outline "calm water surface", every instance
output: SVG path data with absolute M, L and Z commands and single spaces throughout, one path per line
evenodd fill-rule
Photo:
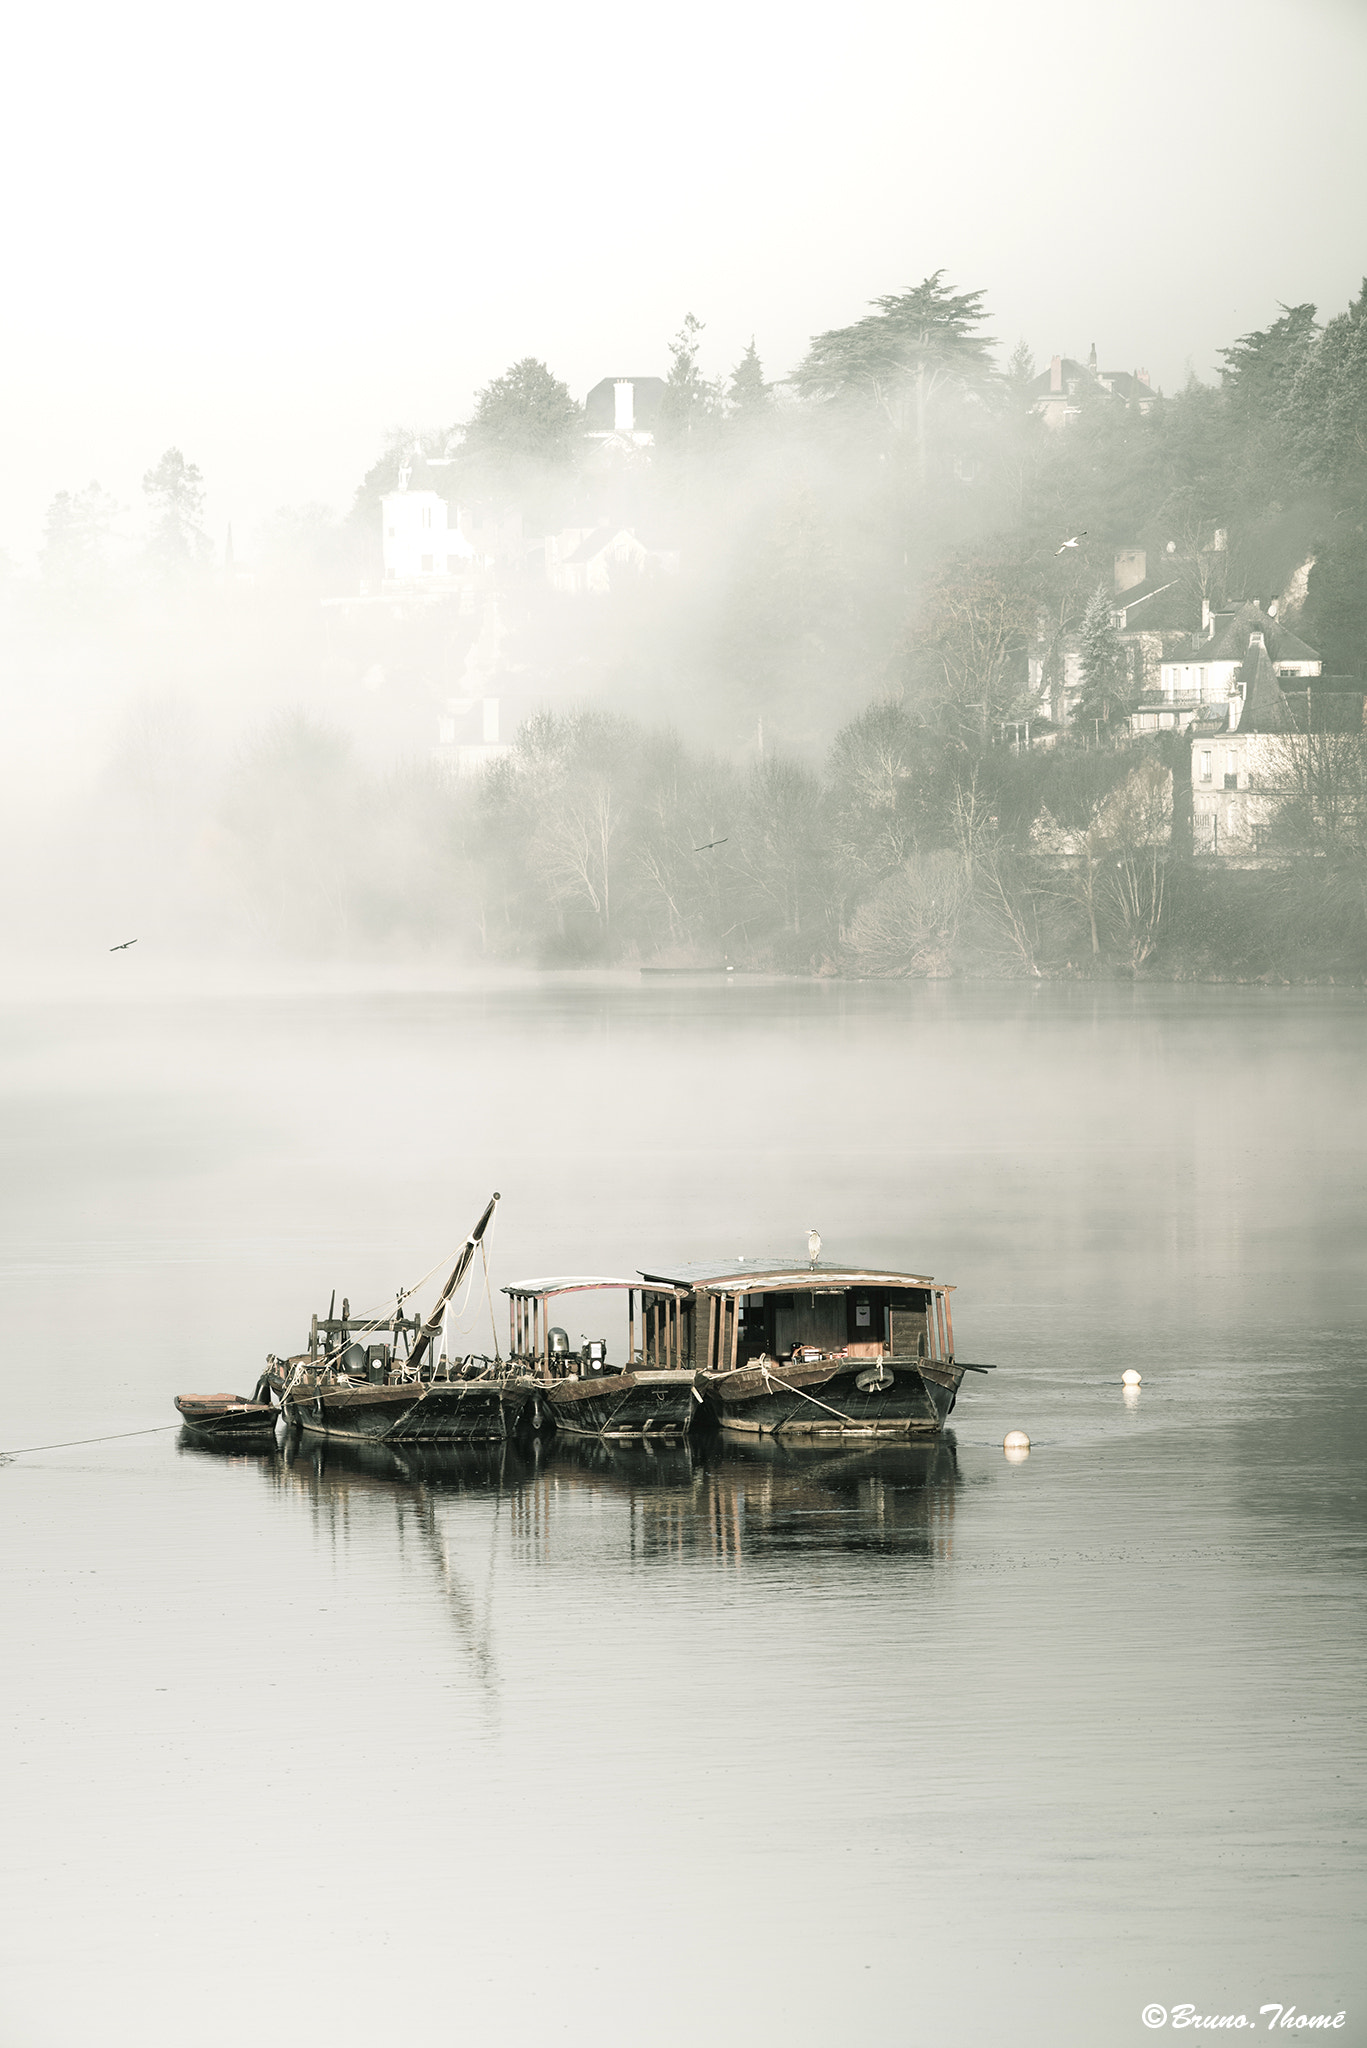
M 918 1450 L 476 1453 L 467 1461 L 197 1452 L 171 1431 L 21 1457 L 2 1467 L 0 2037 L 6 2048 L 456 2041 L 1103 2044 L 1146 2041 L 1145 2004 L 1249 2014 L 1270 2001 L 1349 2015 L 1336 2040 L 1367 2042 L 1362 1928 L 1364 999 L 1348 992 L 915 988 L 543 980 L 443 993 L 9 1004 L 0 1013 L 6 1374 L 0 1447 L 164 1426 L 175 1390 L 250 1389 L 267 1349 L 295 1348 L 332 1288 L 369 1305 L 439 1260 L 501 1188 L 493 1279 L 739 1253 L 799 1255 L 814 1222 L 830 1256 L 931 1271 L 954 1282 L 960 1351 L 1002 1368 L 968 1383 L 944 1443 Z M 1006 1428 L 1025 1427 L 1036 1448 L 1016 1466 L 1000 1450 Z M 467 1305 L 470 1347 L 486 1345 L 487 1307 Z

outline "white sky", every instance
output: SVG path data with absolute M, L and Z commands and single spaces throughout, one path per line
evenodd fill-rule
M 466 414 L 474 391 L 521 354 L 544 356 L 579 396 L 602 374 L 663 372 L 668 338 L 691 308 L 706 324 L 704 367 L 729 368 L 752 333 L 772 374 L 792 368 L 810 336 L 943 265 L 956 288 L 984 287 L 999 340 L 1083 355 L 1094 339 L 1105 367 L 1145 366 L 1165 388 L 1214 369 L 1216 348 L 1302 298 L 1338 312 L 1367 270 L 1362 109 L 1367 78 L 1367 6 L 1360 0 L 1162 0 L 1144 9 L 1080 0 L 767 5 L 700 0 L 692 7 L 440 5 L 157 0 L 44 9 L 32 1 L 8 30 L 0 113 L 6 206 L 0 438 L 0 547 L 29 560 L 51 495 L 96 477 L 139 515 L 141 473 L 173 442 L 207 474 L 213 537 L 310 498 L 343 508 L 390 423 L 447 423 Z

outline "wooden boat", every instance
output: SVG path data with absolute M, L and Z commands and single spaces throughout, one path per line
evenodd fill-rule
M 280 1413 L 263 1384 L 259 1384 L 255 1395 L 268 1394 L 264 1400 L 223 1392 L 206 1395 L 177 1395 L 175 1405 L 188 1429 L 201 1437 L 219 1442 L 257 1441 L 274 1436 Z
M 685 1331 L 680 1312 L 683 1291 L 666 1282 L 651 1283 L 594 1276 L 564 1276 L 511 1283 L 502 1289 L 510 1298 L 510 1348 L 514 1362 L 534 1382 L 557 1431 L 573 1436 L 625 1438 L 653 1435 L 683 1436 L 689 1431 L 695 1406 L 693 1361 L 685 1352 Z M 626 1291 L 628 1311 L 627 1356 L 614 1368 L 603 1340 L 592 1340 L 572 1349 L 566 1332 L 551 1322 L 551 1304 L 566 1295 Z M 641 1311 L 641 1344 L 636 1343 L 637 1294 Z
M 495 1193 L 466 1241 L 427 1318 L 404 1315 L 401 1296 L 389 1318 L 356 1318 L 344 1298 L 341 1315 L 313 1316 L 307 1351 L 285 1358 L 269 1357 L 269 1383 L 292 1422 L 311 1435 L 356 1442 L 455 1444 L 508 1437 L 539 1390 L 529 1376 L 498 1358 L 452 1359 L 434 1348 L 449 1304 L 479 1251 L 500 1195 Z
M 754 1435 L 887 1437 L 937 1433 L 952 1411 L 966 1371 L 988 1370 L 955 1359 L 950 1287 L 927 1275 L 824 1264 L 811 1257 L 807 1262 L 751 1259 L 719 1265 L 682 1265 L 642 1274 L 647 1287 L 674 1295 L 683 1355 L 696 1365 L 696 1390 L 723 1430 Z

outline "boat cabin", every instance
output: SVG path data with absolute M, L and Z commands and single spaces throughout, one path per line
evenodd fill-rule
M 724 1373 L 757 1360 L 844 1357 L 950 1363 L 955 1355 L 949 1286 L 927 1276 L 799 1261 L 740 1259 L 723 1265 L 688 1264 L 642 1274 L 646 1290 L 668 1290 L 674 1295 L 683 1358 L 696 1369 Z
M 598 1276 L 562 1276 L 511 1283 L 503 1288 L 510 1301 L 510 1351 L 512 1363 L 547 1380 L 644 1370 L 692 1369 L 691 1337 L 682 1314 L 686 1291 L 668 1282 L 650 1282 Z M 552 1319 L 562 1296 L 610 1292 L 627 1294 L 627 1331 L 625 1356 L 612 1360 L 606 1339 L 596 1337 L 572 1348 L 566 1329 Z

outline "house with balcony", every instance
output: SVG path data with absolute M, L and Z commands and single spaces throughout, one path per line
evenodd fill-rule
M 1239 729 L 1261 650 L 1277 682 L 1293 686 L 1322 679 L 1322 657 L 1278 620 L 1278 600 L 1251 598 L 1219 611 L 1204 599 L 1200 630 L 1189 635 L 1174 635 L 1164 647 L 1158 666 L 1157 686 L 1144 689 L 1131 716 L 1131 729 L 1136 735 L 1165 730 L 1187 731 L 1199 723 L 1222 722 L 1230 732 Z

